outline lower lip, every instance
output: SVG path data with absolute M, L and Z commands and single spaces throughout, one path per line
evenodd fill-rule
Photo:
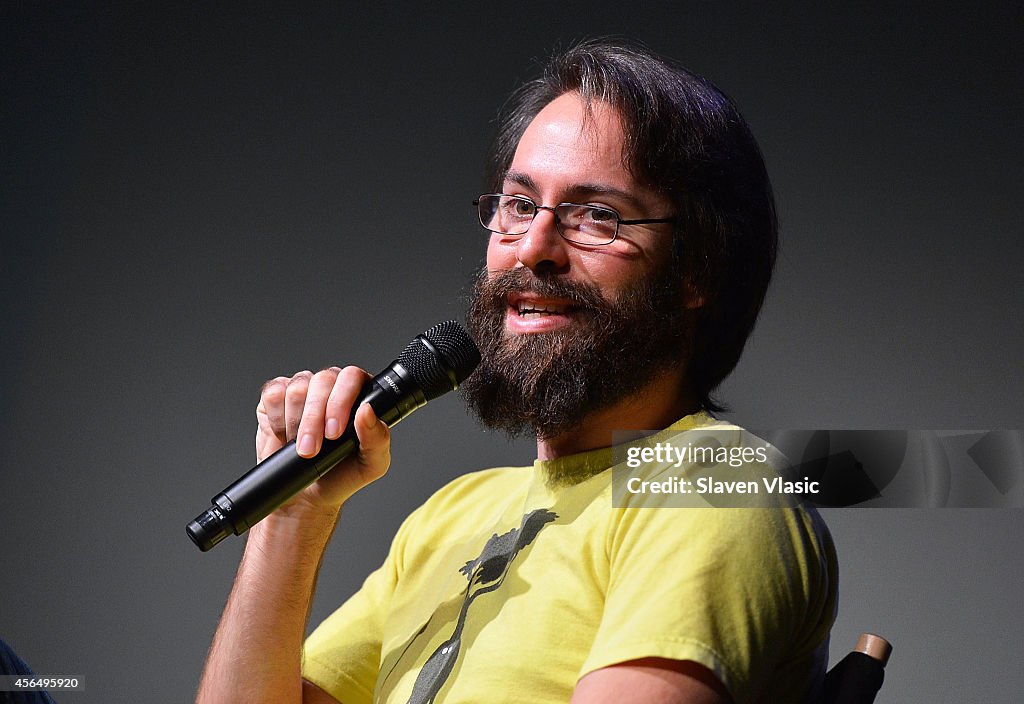
M 568 325 L 572 319 L 570 315 L 562 313 L 558 314 L 549 314 L 522 316 L 513 308 L 508 308 L 506 315 L 506 331 L 515 334 L 522 334 L 541 333 L 559 329 Z

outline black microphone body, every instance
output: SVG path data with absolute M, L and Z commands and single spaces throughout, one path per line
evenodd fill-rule
M 435 326 L 413 340 L 398 358 L 365 385 L 354 403 L 347 427 L 338 439 L 324 439 L 319 453 L 310 459 L 297 455 L 295 440 L 291 441 L 249 471 L 212 499 L 213 506 L 188 524 L 185 531 L 204 553 L 230 534 L 239 535 L 335 467 L 359 447 L 354 425 L 355 410 L 364 402 L 370 404 L 378 418 L 391 427 L 434 398 L 454 389 L 472 372 L 479 360 L 479 353 L 467 333 L 453 320 Z

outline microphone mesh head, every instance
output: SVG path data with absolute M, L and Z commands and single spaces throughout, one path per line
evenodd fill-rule
M 445 321 L 432 327 L 409 343 L 398 358 L 398 362 L 407 370 L 419 386 L 428 401 L 454 389 L 471 374 L 480 360 L 480 354 L 474 342 L 457 321 Z

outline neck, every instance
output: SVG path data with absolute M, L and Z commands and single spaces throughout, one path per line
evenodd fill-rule
M 612 432 L 618 431 L 661 430 L 684 416 L 700 410 L 695 395 L 684 382 L 682 370 L 676 369 L 657 375 L 642 389 L 612 406 L 587 415 L 577 427 L 561 435 L 547 439 L 537 438 L 537 458 L 546 460 L 610 446 L 612 442 Z

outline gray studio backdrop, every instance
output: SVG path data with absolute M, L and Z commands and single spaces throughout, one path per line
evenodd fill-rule
M 482 159 L 500 101 L 554 45 L 586 34 L 630 35 L 706 74 L 739 102 L 762 144 L 778 196 L 784 245 L 770 299 L 740 367 L 722 390 L 738 421 L 758 428 L 1022 428 L 1021 333 L 1021 101 L 1019 14 L 1008 4 L 965 14 L 933 5 L 869 11 L 673 3 L 671 9 L 604 2 L 575 5 L 454 6 L 411 12 L 400 7 L 354 13 L 341 3 L 172 10 L 5 3 L 2 13 L 2 360 L 0 447 L 0 634 L 43 674 L 81 676 L 85 690 L 58 696 L 60 702 L 185 701 L 191 697 L 244 541 L 234 538 L 203 555 L 186 538 L 182 526 L 253 462 L 254 405 L 263 379 L 340 362 L 382 368 L 412 336 L 439 320 L 462 315 L 465 288 L 485 249 L 469 203 L 482 189 Z M 1018 663 L 1024 515 L 1020 510 L 850 510 L 827 511 L 842 559 L 841 611 L 834 633 L 833 661 L 866 629 L 884 633 L 897 645 L 880 701 L 1015 701 L 1022 685 Z M 326 559 L 312 621 L 328 615 L 381 559 L 400 519 L 451 476 L 483 466 L 530 462 L 532 446 L 481 431 L 452 394 L 396 429 L 392 474 L 351 501 Z

